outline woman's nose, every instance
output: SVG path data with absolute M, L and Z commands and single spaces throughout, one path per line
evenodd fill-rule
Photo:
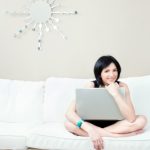
M 112 73 L 111 71 L 109 75 L 111 76 L 109 77 L 111 77 L 115 76 L 114 75 L 113 71 Z

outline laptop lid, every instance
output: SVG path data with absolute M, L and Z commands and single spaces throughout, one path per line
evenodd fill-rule
M 122 120 L 123 118 L 123 117 L 114 99 L 111 95 L 106 89 L 107 88 L 89 88 L 83 89 L 83 88 L 81 89 L 76 89 L 76 107 L 77 113 L 82 119 L 87 120 Z M 123 88 L 119 88 L 119 91 L 124 97 L 125 93 L 125 89 Z

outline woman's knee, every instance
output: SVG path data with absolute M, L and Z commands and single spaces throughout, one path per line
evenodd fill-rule
M 69 128 L 68 121 L 65 121 L 64 124 L 65 127 L 68 131 Z
M 147 118 L 143 115 L 139 115 L 141 116 L 137 116 L 137 120 L 139 120 L 137 122 L 138 126 L 142 129 L 146 126 L 147 122 Z
M 75 133 L 76 131 L 76 126 L 71 123 L 72 122 L 66 121 L 64 124 L 65 128 L 70 132 Z
M 129 121 L 128 124 L 129 132 L 130 130 L 133 131 L 142 129 L 146 126 L 147 120 L 147 118 L 145 116 L 141 115 L 137 116 L 135 121 L 131 123 Z

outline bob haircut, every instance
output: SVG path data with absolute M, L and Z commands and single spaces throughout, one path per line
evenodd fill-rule
M 107 55 L 105 56 L 103 56 L 98 59 L 95 64 L 94 69 L 94 73 L 96 80 L 97 85 L 98 87 L 100 86 L 104 86 L 104 84 L 101 78 L 101 73 L 103 69 L 107 67 L 112 63 L 114 63 L 117 69 L 118 75 L 117 80 L 116 78 L 116 83 L 118 79 L 119 79 L 121 71 L 121 67 L 119 63 L 113 56 Z

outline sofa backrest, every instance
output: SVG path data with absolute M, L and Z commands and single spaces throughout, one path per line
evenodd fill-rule
M 49 78 L 46 80 L 45 91 L 44 108 L 44 121 L 47 122 L 53 121 L 56 122 L 60 122 L 64 121 L 65 117 L 65 112 L 66 112 L 69 105 L 72 99 L 73 100 L 75 97 L 75 89 L 84 86 L 85 82 L 87 82 L 87 80 L 85 79 L 81 79 L 63 78 L 55 78 L 51 77 L 53 78 Z
M 11 122 L 24 122 L 28 123 L 41 122 L 43 117 L 42 115 L 43 109 L 42 104 L 43 106 L 44 88 L 44 82 L 32 81 L 22 81 L 12 80 L 0 79 L 0 121 Z
M 141 114 L 145 115 L 150 121 L 150 75 L 146 75 L 148 76 L 136 77 L 131 77 L 123 79 L 121 80 L 127 84 L 130 90 L 130 92 L 132 100 L 133 103 L 137 114 Z
M 75 88 L 79 88 L 84 86 L 86 82 L 91 81 L 91 79 L 83 79 L 61 78 L 48 78 L 45 82 L 35 81 L 20 81 L 14 80 L 0 79 L 0 121 L 11 122 L 42 122 L 44 117 L 44 122 L 60 122 L 64 121 L 65 117 L 65 113 L 70 103 L 75 97 Z M 150 103 L 150 76 L 144 76 L 142 77 L 133 77 L 121 79 L 124 82 L 128 84 L 130 91 L 133 103 L 137 114 L 141 114 L 146 115 L 150 120 L 150 113 L 149 109 Z M 44 111 L 44 116 L 43 114 Z
M 65 113 L 71 101 L 71 100 L 75 98 L 75 89 L 81 87 L 83 87 L 86 82 L 91 81 L 90 79 L 81 79 L 61 78 L 48 78 L 46 81 L 45 86 L 45 90 L 44 109 L 44 121 L 47 122 L 55 121 L 56 122 L 60 122 L 64 121 L 65 117 Z M 149 109 L 150 103 L 150 76 L 145 76 L 141 77 L 139 77 L 125 78 L 120 80 L 124 82 L 129 86 L 132 100 L 136 110 L 137 114 L 142 114 L 147 116 L 147 118 L 150 118 L 150 113 Z
M 4 121 L 6 119 L 8 106 L 9 100 L 9 90 L 10 80 L 8 80 L 4 79 L 6 80 L 0 79 L 0 121 Z

